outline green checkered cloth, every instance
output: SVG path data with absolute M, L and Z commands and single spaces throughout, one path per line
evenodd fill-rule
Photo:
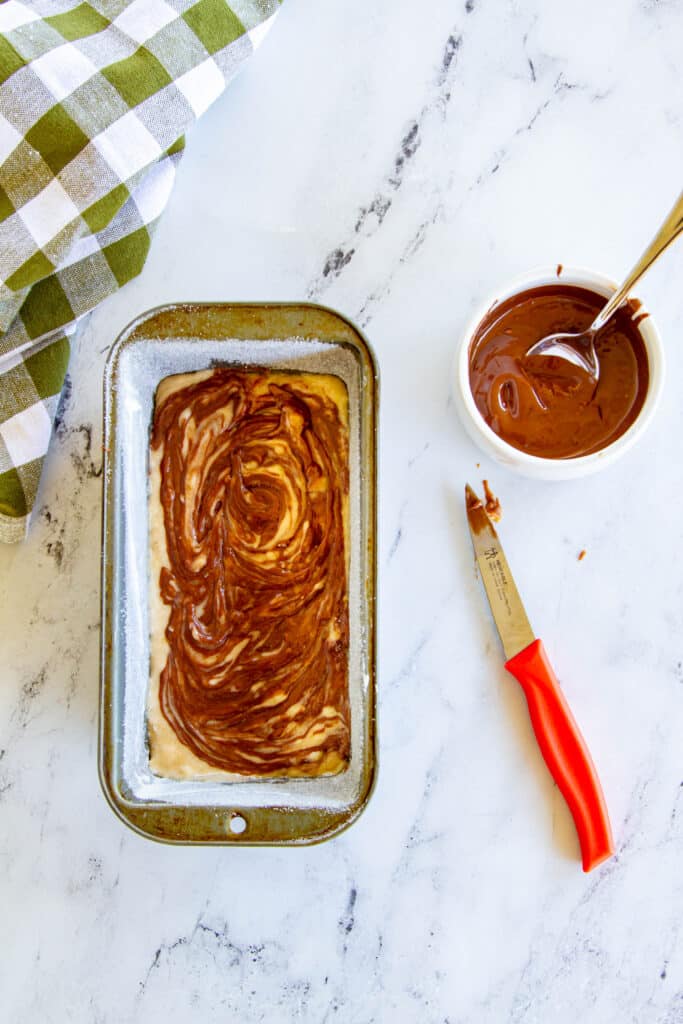
M 25 537 L 68 364 L 70 338 L 80 317 L 142 270 L 153 230 L 170 194 L 188 127 L 217 97 L 266 32 L 279 0 L 124 0 L 6 0 L 0 3 L 0 541 L 16 541 Z

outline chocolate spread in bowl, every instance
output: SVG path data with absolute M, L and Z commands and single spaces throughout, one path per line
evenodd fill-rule
M 560 332 L 578 333 L 588 328 L 607 300 L 586 288 L 556 283 L 523 291 L 495 305 L 480 323 L 470 346 L 469 367 L 470 388 L 478 409 L 485 421 L 505 442 L 522 451 L 545 458 L 568 459 L 602 450 L 622 435 L 636 419 L 644 403 L 650 381 L 646 348 L 637 326 L 644 315 L 635 301 L 624 304 L 598 334 L 595 343 L 599 366 L 599 379 L 596 387 L 588 376 L 555 356 L 529 361 L 524 357 L 531 346 L 547 335 Z

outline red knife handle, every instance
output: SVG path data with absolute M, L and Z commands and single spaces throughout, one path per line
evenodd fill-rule
M 602 789 L 588 749 L 563 694 L 541 641 L 537 639 L 507 662 L 505 667 L 520 683 L 525 695 L 534 731 L 544 759 L 573 816 L 581 847 L 583 871 L 590 871 L 614 853 L 610 823 Z

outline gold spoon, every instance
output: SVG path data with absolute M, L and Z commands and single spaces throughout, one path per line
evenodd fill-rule
M 596 383 L 599 377 L 599 365 L 594 343 L 596 335 L 626 299 L 631 289 L 662 253 L 678 236 L 683 230 L 683 191 L 654 238 L 624 281 L 609 300 L 589 327 L 581 333 L 557 333 L 546 336 L 529 348 L 526 354 L 527 359 L 534 356 L 557 357 L 585 371 Z

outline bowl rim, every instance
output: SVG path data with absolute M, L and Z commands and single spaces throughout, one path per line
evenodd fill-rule
M 636 326 L 644 344 L 648 360 L 649 376 L 648 387 L 643 405 L 637 417 L 625 432 L 599 451 L 580 456 L 557 459 L 535 455 L 522 451 L 501 438 L 484 420 L 474 401 L 469 380 L 469 355 L 471 342 L 481 321 L 499 303 L 531 287 L 540 287 L 558 282 L 592 290 L 608 298 L 619 285 L 614 279 L 590 268 L 557 263 L 554 267 L 540 266 L 518 275 L 490 294 L 484 302 L 480 303 L 465 325 L 457 355 L 456 378 L 464 407 L 472 424 L 488 445 L 508 462 L 526 467 L 546 470 L 554 466 L 559 473 L 571 467 L 578 474 L 581 469 L 588 469 L 615 458 L 631 448 L 651 422 L 661 397 L 665 366 L 664 350 L 658 328 L 647 305 L 636 293 L 630 293 L 629 298 L 638 300 L 641 304 L 640 312 L 647 314 Z

